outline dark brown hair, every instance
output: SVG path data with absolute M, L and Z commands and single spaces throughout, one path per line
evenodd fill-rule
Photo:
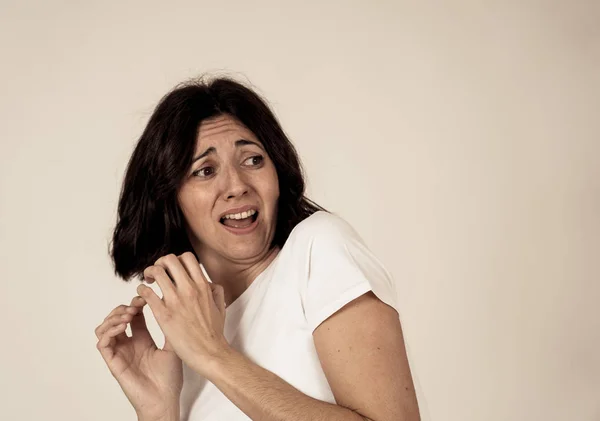
M 157 105 L 136 145 L 127 167 L 119 199 L 117 221 L 109 247 L 109 251 L 116 275 L 127 281 L 134 276 L 142 277 L 143 270 L 162 256 L 171 253 L 178 255 L 186 251 L 194 252 L 185 230 L 184 217 L 177 202 L 177 191 L 191 165 L 196 146 L 197 130 L 202 120 L 223 114 L 231 115 L 251 130 L 262 143 L 277 171 L 280 192 L 276 230 L 271 247 L 275 245 L 282 247 L 294 226 L 318 210 L 325 210 L 305 196 L 305 182 L 298 154 L 265 101 L 253 90 L 228 77 L 219 77 L 208 81 L 202 77 L 178 85 L 163 97 Z

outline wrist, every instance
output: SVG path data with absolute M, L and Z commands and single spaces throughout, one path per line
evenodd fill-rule
M 138 421 L 180 421 L 179 408 L 174 408 L 164 412 L 160 415 L 150 415 L 138 414 Z
M 177 421 L 181 420 L 177 417 L 172 416 L 174 417 L 155 418 L 150 418 L 138 417 L 138 421 Z
M 207 376 L 207 379 L 214 379 L 222 375 L 223 371 L 228 371 L 236 359 L 240 357 L 240 353 L 231 346 L 225 346 L 222 350 L 218 355 L 214 357 L 208 365 L 208 369 L 210 370 L 209 376 Z
M 165 416 L 158 418 L 154 418 L 148 417 L 138 416 L 138 421 L 180 421 L 179 415 L 168 415 L 170 416 Z

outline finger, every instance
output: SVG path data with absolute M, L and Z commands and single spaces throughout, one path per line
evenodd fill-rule
M 149 342 L 155 345 L 154 341 L 151 335 L 148 330 L 143 309 L 144 308 L 139 308 L 139 310 L 136 314 L 132 316 L 132 319 L 130 323 L 131 329 L 131 336 L 136 339 Z
M 208 286 L 212 284 L 208 282 L 208 277 L 205 273 L 204 267 L 200 264 L 199 264 L 194 255 L 190 252 L 186 252 L 179 257 L 182 264 L 195 284 L 199 289 L 200 293 L 208 293 L 209 289 Z
M 120 305 L 116 307 L 105 317 L 104 321 L 105 320 L 109 320 L 107 319 L 116 314 L 119 314 L 125 311 L 127 307 L 126 305 Z
M 150 287 L 140 284 L 137 288 L 138 293 L 146 302 L 150 308 L 155 318 L 159 324 L 162 319 L 162 315 L 166 310 L 166 304 Z
M 221 285 L 215 284 L 210 284 L 213 295 L 213 298 L 218 308 L 220 313 L 224 315 L 226 312 L 226 306 L 224 294 L 224 289 Z
M 114 353 L 111 348 L 113 347 L 116 342 L 116 337 L 125 331 L 127 325 L 128 324 L 124 323 L 113 327 L 109 329 L 104 333 L 100 339 L 97 344 L 97 348 L 105 359 L 108 357 L 112 357 Z
M 131 315 L 138 311 L 134 308 L 125 306 L 119 306 L 124 308 L 111 312 L 109 316 L 95 329 L 95 333 L 98 339 L 103 335 L 106 330 L 114 326 L 124 322 L 128 323 L 131 319 Z
M 153 278 L 158 285 L 162 293 L 164 299 L 166 303 L 171 303 L 177 298 L 177 294 L 176 287 L 167 273 L 163 267 L 158 265 L 148 266 L 144 271 L 144 278 Z M 141 294 L 137 293 L 144 298 Z
M 171 344 L 168 340 L 169 339 L 165 338 L 165 344 L 164 342 L 163 350 L 168 351 L 174 351 L 174 350 Z
M 204 280 L 206 283 L 206 279 L 203 274 L 200 268 L 200 265 L 193 254 L 190 252 L 186 252 L 179 256 L 180 262 L 187 272 L 190 278 L 195 281 L 198 280 Z
M 155 265 L 162 267 L 174 283 L 176 287 L 184 290 L 191 288 L 193 282 L 188 272 L 180 260 L 175 254 L 169 254 L 158 259 L 155 263 Z
M 96 335 L 99 340 L 102 337 L 106 331 L 114 327 L 123 323 L 129 323 L 131 319 L 132 315 L 125 313 L 111 316 L 108 320 L 104 321 L 96 330 Z M 124 339 L 126 338 L 121 338 Z
M 130 306 L 135 308 L 138 309 L 143 307 L 147 304 L 144 298 L 138 295 L 132 298 Z

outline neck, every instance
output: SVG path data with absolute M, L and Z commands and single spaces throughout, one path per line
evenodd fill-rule
M 199 254 L 200 259 L 213 283 L 223 286 L 226 306 L 228 306 L 240 296 L 252 283 L 257 276 L 264 271 L 279 253 L 279 247 L 275 246 L 253 261 L 241 263 L 231 261 L 213 253 L 209 253 Z

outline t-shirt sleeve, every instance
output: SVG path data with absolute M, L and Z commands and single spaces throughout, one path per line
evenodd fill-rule
M 311 332 L 332 315 L 351 301 L 371 290 L 380 300 L 394 308 L 398 313 L 396 290 L 392 278 L 382 264 L 366 246 L 354 229 L 341 218 L 335 215 L 321 212 L 319 216 L 315 215 L 308 233 L 309 237 L 308 266 L 307 276 L 301 289 L 301 293 L 305 317 Z

